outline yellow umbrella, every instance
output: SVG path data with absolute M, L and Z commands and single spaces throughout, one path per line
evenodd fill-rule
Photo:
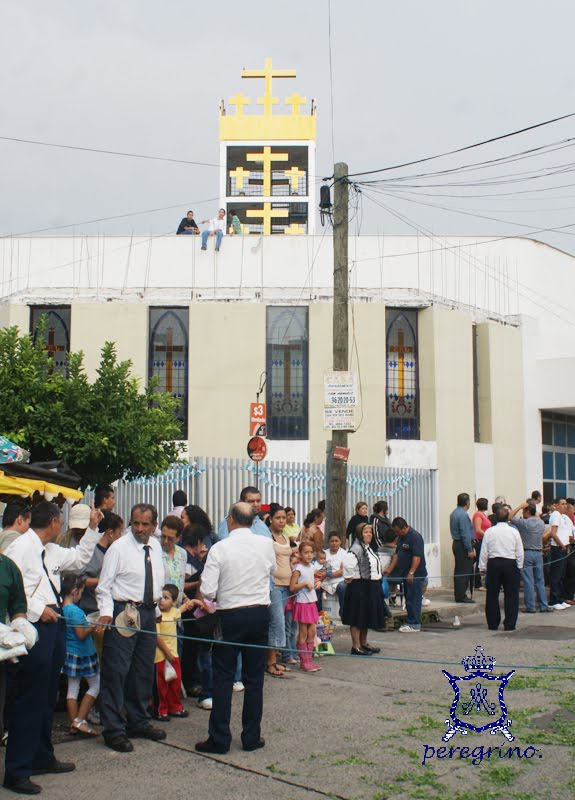
M 43 495 L 48 495 L 49 499 L 60 494 L 67 498 L 75 500 L 79 500 L 84 496 L 81 491 L 57 484 L 41 480 L 18 477 L 14 477 L 7 475 L 0 469 L 0 494 L 10 494 L 25 497 L 30 497 L 37 491 Z

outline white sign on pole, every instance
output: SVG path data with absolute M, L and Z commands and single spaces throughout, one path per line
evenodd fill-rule
M 358 392 L 357 377 L 354 373 L 346 371 L 325 371 L 324 376 L 324 429 L 333 430 L 356 430 L 355 411 L 358 405 Z

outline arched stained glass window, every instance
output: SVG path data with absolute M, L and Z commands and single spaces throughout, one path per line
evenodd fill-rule
M 188 348 L 189 336 L 188 309 L 179 307 L 151 307 L 149 313 L 150 340 L 149 345 L 149 377 L 157 377 L 159 381 L 159 390 L 172 395 L 181 402 L 176 413 L 182 428 L 182 438 L 187 438 L 188 406 Z
M 66 306 L 31 306 L 30 331 L 35 342 L 38 332 L 41 317 L 45 317 L 47 326 L 45 336 L 45 348 L 51 355 L 55 371 L 67 376 L 68 372 L 68 354 L 70 350 L 70 338 L 71 306 Z
M 418 356 L 417 327 L 417 311 L 413 310 L 387 308 L 386 313 L 386 405 L 387 439 L 419 439 Z
M 304 307 L 267 307 L 267 434 L 269 439 L 303 440 L 308 439 L 308 309 Z

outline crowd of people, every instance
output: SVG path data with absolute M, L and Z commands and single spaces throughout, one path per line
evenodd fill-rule
M 521 583 L 523 588 L 525 606 L 522 610 L 527 613 L 562 611 L 575 604 L 575 498 L 556 498 L 549 506 L 543 505 L 540 492 L 535 490 L 527 500 L 514 508 L 501 496 L 496 498 L 488 515 L 489 503 L 487 498 L 478 498 L 473 516 L 469 515 L 471 503 L 469 493 L 460 493 L 457 498 L 457 505 L 450 517 L 450 528 L 455 565 L 454 572 L 455 603 L 473 603 L 473 589 L 486 592 L 485 610 L 489 630 L 497 630 L 501 624 L 500 591 L 504 594 L 504 631 L 515 631 L 518 619 Z
M 159 521 L 157 509 L 149 503 L 135 504 L 126 523 L 116 512 L 113 487 L 97 488 L 92 507 L 80 503 L 71 508 L 65 533 L 59 505 L 44 500 L 29 508 L 20 500 L 5 507 L 0 544 L 0 600 L 4 600 L 4 615 L 25 632 L 29 654 L 0 673 L 9 685 L 7 706 L 0 709 L 7 730 L 5 788 L 31 795 L 42 790 L 31 778 L 36 774 L 69 772 L 75 765 L 57 760 L 51 742 L 54 701 L 64 680 L 71 736 L 103 737 L 106 746 L 121 753 L 132 752 L 134 739 L 163 740 L 170 720 L 189 716 L 181 698 L 193 697 L 200 709 L 210 710 L 208 737 L 195 745 L 200 753 L 227 753 L 231 745 L 230 712 L 233 692 L 244 692 L 241 742 L 247 752 L 266 746 L 261 734 L 264 677 L 282 680 L 297 664 L 305 674 L 319 671 L 317 629 L 327 608 L 350 629 L 352 657 L 366 658 L 381 651 L 368 641 L 368 632 L 391 629 L 389 604 L 405 603 L 406 618 L 400 633 L 419 633 L 428 578 L 423 537 L 403 517 L 390 518 L 387 501 L 358 502 L 345 532 L 325 531 L 325 502 L 320 502 L 298 526 L 294 509 L 274 502 L 262 507 L 260 489 L 247 485 L 225 519 L 215 527 L 204 509 L 189 503 L 183 491 L 174 492 L 172 511 Z M 500 625 L 499 592 L 504 587 L 506 631 L 515 629 L 519 607 L 519 586 L 522 578 L 527 612 L 559 610 L 575 604 L 575 501 L 558 498 L 551 509 L 538 508 L 542 498 L 535 496 L 513 510 L 498 497 L 489 516 L 487 499 L 478 498 L 474 517 L 469 516 L 470 496 L 460 493 L 450 523 L 455 561 L 454 584 L 455 602 L 472 603 L 473 590 L 485 590 L 487 623 L 494 631 Z M 546 571 L 550 585 L 549 601 L 544 583 Z

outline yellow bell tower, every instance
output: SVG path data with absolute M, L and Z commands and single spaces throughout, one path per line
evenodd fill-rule
M 315 178 L 316 113 L 314 100 L 310 102 L 309 112 L 305 110 L 306 98 L 295 92 L 285 97 L 285 104 L 280 106 L 280 99 L 273 94 L 273 80 L 296 78 L 296 70 L 273 68 L 271 58 L 266 58 L 263 69 L 242 69 L 242 79 L 264 79 L 264 92 L 256 100 L 256 106 L 262 107 L 262 112 L 249 113 L 253 108 L 251 98 L 239 92 L 228 100 L 235 112 L 228 113 L 223 100 L 220 105 L 220 193 L 223 200 L 222 207 L 235 211 L 241 221 L 243 234 L 285 234 L 294 235 L 315 232 L 316 187 Z

